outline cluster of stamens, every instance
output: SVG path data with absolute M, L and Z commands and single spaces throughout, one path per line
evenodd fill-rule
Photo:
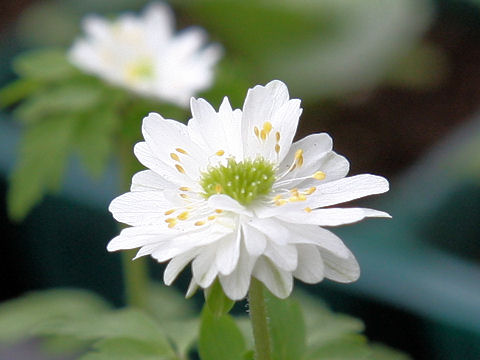
M 218 214 L 220 214 L 224 211 L 220 209 L 215 210 L 216 215 L 211 214 L 202 219 L 202 217 L 197 214 L 196 215 L 194 210 L 193 212 L 191 207 L 187 207 L 186 209 L 171 209 L 163 213 L 165 216 L 176 215 L 171 217 L 166 218 L 165 221 L 168 225 L 169 229 L 175 227 L 179 222 L 188 220 L 193 217 L 201 219 L 194 222 L 193 226 L 200 226 L 204 225 L 208 222 L 216 219 Z
M 262 129 L 259 129 L 256 125 L 253 130 L 256 137 L 260 142 L 265 143 L 269 137 L 269 136 L 272 131 L 273 127 L 271 123 L 267 121 L 263 123 Z M 275 131 L 275 151 L 278 155 L 280 151 L 280 145 L 279 143 L 281 136 L 279 131 Z

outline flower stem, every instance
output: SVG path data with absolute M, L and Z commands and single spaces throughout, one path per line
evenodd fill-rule
M 271 360 L 270 335 L 267 320 L 267 315 L 264 296 L 263 293 L 263 284 L 252 276 L 249 292 L 249 299 L 248 297 L 250 314 L 255 344 L 255 360 Z
M 149 281 L 148 278 L 147 263 L 145 258 L 141 258 L 134 261 L 131 260 L 135 255 L 135 251 L 126 251 L 122 252 L 122 258 L 124 278 L 124 283 L 126 302 L 129 306 L 136 307 L 148 311 L 148 285 Z

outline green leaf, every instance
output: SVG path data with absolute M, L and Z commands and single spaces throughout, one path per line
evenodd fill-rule
M 157 282 L 152 282 L 150 286 L 149 297 L 149 307 L 152 311 L 154 316 L 162 323 L 165 321 L 176 321 L 194 316 L 196 312 L 191 301 L 186 300 L 183 294 L 171 287 L 166 286 Z
M 21 146 L 17 163 L 11 176 L 7 198 L 8 202 L 8 211 L 11 218 L 17 221 L 23 219 L 28 212 L 42 197 L 47 190 L 57 190 L 63 177 L 64 170 L 69 152 L 75 124 L 77 119 L 71 116 L 60 116 L 51 118 L 32 125 L 27 128 L 21 141 Z
M 64 321 L 74 321 L 93 314 L 97 314 L 107 310 L 108 306 L 102 299 L 95 295 L 86 291 L 76 290 L 51 290 L 47 291 L 37 292 L 27 294 L 19 298 L 2 303 L 0 307 L 0 342 L 15 342 L 33 335 L 33 330 L 41 324 L 54 319 L 61 319 Z
M 267 308 L 267 312 L 269 319 L 269 325 L 272 344 L 272 354 L 274 360 L 297 360 L 302 358 L 304 354 L 306 345 L 305 323 L 299 303 L 292 299 L 288 299 L 282 300 L 275 297 L 266 290 L 265 295 Z
M 15 112 L 16 116 L 27 123 L 31 123 L 48 117 L 62 115 L 71 114 L 88 111 L 101 103 L 102 99 L 110 95 L 104 93 L 104 88 L 99 83 L 93 82 L 66 82 L 33 95 L 21 104 Z
M 205 294 L 206 303 L 213 315 L 218 317 L 228 313 L 232 308 L 236 302 L 227 297 L 224 292 L 220 283 L 217 279 L 209 288 L 205 290 L 204 294 Z
M 153 341 L 160 345 L 166 350 L 171 349 L 164 335 L 163 331 L 159 328 L 158 324 L 139 310 L 129 308 L 107 313 L 98 314 L 75 321 L 64 321 L 61 319 L 55 319 L 45 323 L 38 327 L 36 333 L 43 335 L 53 335 L 70 336 L 85 340 L 95 340 L 109 338 L 125 338 L 146 341 Z
M 40 87 L 40 85 L 37 81 L 30 79 L 18 79 L 3 87 L 0 91 L 0 108 L 7 107 L 16 103 L 28 96 Z
M 15 58 L 13 64 L 14 71 L 19 75 L 23 77 L 48 81 L 57 80 L 68 77 L 77 73 L 77 71 L 67 60 L 65 51 L 54 49 L 46 49 L 42 50 L 37 50 L 24 53 Z
M 104 339 L 95 344 L 94 350 L 79 358 L 79 360 L 133 360 L 160 360 L 175 359 L 176 357 L 170 352 L 166 352 L 164 348 L 156 343 L 127 338 Z
M 115 112 L 116 108 L 106 105 L 90 112 L 85 113 L 79 118 L 78 125 L 75 131 L 75 145 L 80 155 L 82 162 L 92 175 L 97 176 L 101 175 L 106 166 L 114 145 L 114 133 L 120 119 Z
M 243 355 L 246 351 L 245 342 L 241 332 L 230 315 L 223 315 L 219 317 L 215 317 L 210 311 L 208 306 L 204 306 L 202 311 L 199 341 L 199 352 L 201 360 L 243 360 Z
M 345 336 L 344 338 L 340 338 L 312 351 L 310 351 L 306 357 L 306 360 L 364 360 L 371 360 L 371 351 L 368 347 L 365 338 L 359 335 L 354 335 L 350 336 Z
M 189 352 L 197 340 L 199 331 L 200 320 L 196 318 L 194 319 L 185 319 L 178 321 L 173 321 L 161 322 L 161 326 L 169 340 L 173 343 L 176 351 L 181 357 L 186 359 Z

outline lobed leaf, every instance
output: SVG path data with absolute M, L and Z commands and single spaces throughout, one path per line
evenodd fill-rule
M 224 315 L 217 317 L 212 314 L 208 306 L 204 306 L 201 317 L 200 333 L 199 340 L 199 352 L 201 360 L 243 360 L 246 350 L 245 341 L 240 331 L 232 317 L 228 315 Z

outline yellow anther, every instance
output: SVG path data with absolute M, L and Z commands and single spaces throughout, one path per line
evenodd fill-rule
M 311 187 L 303 193 L 306 195 L 310 195 L 316 191 L 316 187 Z
M 307 199 L 305 195 L 301 194 L 300 194 L 292 196 L 287 200 L 290 202 L 294 202 L 305 201 Z
M 275 201 L 275 205 L 280 206 L 285 205 L 288 201 L 284 199 L 280 199 Z
M 188 196 L 187 194 L 183 194 L 183 193 L 179 195 L 181 197 L 185 199 L 189 197 Z
M 218 150 L 215 154 L 218 156 L 223 156 L 225 152 L 224 150 Z
M 275 146 L 275 152 L 278 154 L 280 151 L 280 145 L 277 143 Z
M 166 221 L 164 222 L 169 223 L 175 223 L 178 221 L 174 218 L 168 218 L 164 220 Z
M 303 156 L 301 156 L 297 159 L 297 163 L 298 167 L 301 167 L 302 166 L 304 161 Z
M 282 195 L 278 194 L 280 195 L 276 195 L 273 199 L 275 201 L 280 200 L 282 197 Z
M 215 186 L 215 190 L 217 194 L 220 194 L 223 190 L 222 186 L 220 184 L 216 184 Z
M 303 210 L 306 211 L 308 213 L 309 213 L 313 210 L 309 207 L 307 207 Z
M 298 195 L 298 188 L 293 188 L 289 190 L 291 191 L 289 192 L 293 193 L 297 193 Z
M 180 187 L 179 190 L 184 191 L 190 191 L 190 188 L 186 187 Z
M 277 144 L 280 140 L 280 132 L 277 131 L 275 134 Z
M 173 228 L 177 223 L 176 219 L 175 221 L 173 221 L 168 224 L 168 228 Z
M 205 224 L 205 221 L 198 221 L 193 224 L 196 226 L 201 226 Z
M 210 221 L 215 219 L 217 217 L 215 215 L 211 215 L 209 216 L 208 217 L 209 222 Z
M 214 211 L 218 214 L 224 213 L 223 212 L 223 210 L 221 209 L 217 209 Z
M 185 171 L 181 165 L 177 164 L 175 164 L 175 166 L 177 170 L 178 171 L 183 174 L 185 174 Z
M 170 157 L 174 160 L 176 161 L 180 161 L 180 159 L 178 155 L 174 153 L 170 153 Z
M 164 211 L 164 215 L 168 216 L 169 215 L 170 215 L 174 212 L 176 211 L 174 209 L 170 209 L 172 210 L 169 210 L 165 212 Z
M 263 141 L 265 141 L 267 137 L 267 133 L 263 128 L 260 132 L 260 136 Z
M 266 133 L 268 135 L 272 129 L 272 124 L 269 122 L 265 122 L 263 125 L 263 129 Z
M 190 212 L 186 211 L 181 213 L 176 217 L 180 220 L 184 220 L 188 219 L 189 215 L 189 213 Z
M 302 149 L 298 149 L 297 151 L 296 149 L 295 156 L 295 160 L 297 160 L 301 157 L 303 157 L 303 151 Z
M 181 148 L 176 148 L 175 150 L 180 153 L 183 154 L 187 155 L 188 154 L 187 151 Z
M 317 180 L 321 180 L 325 179 L 326 175 L 325 173 L 321 171 L 319 171 L 315 172 L 312 176 L 313 178 Z
M 257 126 L 255 126 L 254 129 L 254 133 L 257 138 L 259 137 L 260 132 Z

